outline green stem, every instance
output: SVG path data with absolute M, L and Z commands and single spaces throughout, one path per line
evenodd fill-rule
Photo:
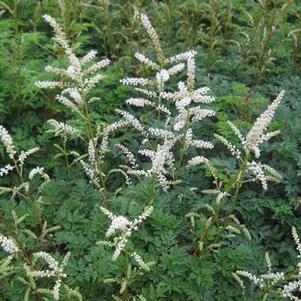
M 15 48 L 14 50 L 16 67 L 16 98 L 19 102 L 20 101 L 21 97 L 21 35 L 19 17 L 19 4 L 20 4 L 19 0 L 15 0 L 14 3 L 13 13 L 15 29 Z
M 96 143 L 94 138 L 95 138 L 92 125 L 92 121 L 85 95 L 83 95 L 83 116 L 86 127 L 86 131 L 88 139 L 88 141 L 92 141 L 94 149 L 96 150 Z M 98 156 L 96 156 L 95 160 L 96 160 L 95 164 L 95 168 L 98 174 L 100 181 L 100 187 L 101 187 L 100 191 L 103 197 L 103 206 L 106 207 L 108 206 L 108 200 L 107 196 L 105 179 L 103 176 L 101 168 L 101 164 L 100 160 Z M 83 88 L 80 89 L 83 91 Z
M 185 138 L 186 134 L 185 135 L 183 138 L 182 138 L 180 150 L 180 157 L 178 163 L 177 161 L 176 171 L 178 171 L 182 165 L 183 160 L 184 158 L 186 146 L 186 138 Z M 185 126 L 186 131 L 185 133 L 187 133 L 187 131 L 190 127 L 191 123 L 189 119 L 187 121 L 186 119 Z
M 237 203 L 239 193 L 242 186 L 243 179 L 247 168 L 248 158 L 249 158 L 249 154 L 247 154 L 242 164 L 242 166 L 240 171 L 237 176 L 237 183 L 235 191 L 235 194 L 232 200 L 233 204 L 233 209 Z
M 39 224 L 41 224 L 41 213 L 39 205 L 36 203 L 28 191 L 24 190 L 26 194 L 17 193 L 25 199 L 28 200 L 33 207 L 33 209 L 34 215 Z M 20 181 L 20 185 L 24 184 L 25 182 L 23 176 L 23 172 L 22 165 L 19 165 L 16 159 L 13 157 L 12 159 L 14 163 L 14 166 L 19 177 Z
M 185 137 L 184 137 L 181 142 L 180 153 L 180 157 L 176 167 L 176 171 L 178 171 L 180 168 L 182 164 L 185 152 L 186 143 L 185 142 Z
M 124 301 L 127 301 L 128 299 L 128 284 L 130 279 L 128 277 L 128 270 L 130 265 L 129 254 L 126 250 L 125 254 L 126 252 L 126 259 L 125 272 L 125 276 L 127 283 L 126 281 L 126 286 L 123 292 L 122 293 L 121 299 Z
M 249 154 L 247 153 L 243 162 L 240 169 L 234 178 L 229 188 L 226 192 L 228 193 L 229 195 L 234 188 L 235 186 L 235 193 L 232 202 L 233 202 L 233 206 L 232 210 L 230 214 L 233 212 L 235 206 L 234 206 L 237 202 L 239 193 L 242 186 L 242 182 L 244 175 L 246 171 Z M 209 233 L 209 231 L 219 218 L 219 214 L 223 207 L 224 203 L 226 199 L 225 195 L 220 201 L 217 208 L 215 213 L 211 219 L 210 223 L 207 225 L 202 235 L 198 240 L 202 243 L 206 238 Z
M 69 163 L 67 150 L 66 145 L 66 138 L 61 136 L 63 149 L 64 153 L 64 156 L 67 170 L 68 178 L 69 182 L 71 179 L 71 172 L 70 165 Z

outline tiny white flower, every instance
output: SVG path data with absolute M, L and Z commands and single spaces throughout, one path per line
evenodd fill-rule
M 6 237 L 0 233 L 0 244 L 3 250 L 8 253 L 10 254 L 14 254 L 19 252 L 20 251 L 18 247 L 14 241 L 10 238 Z

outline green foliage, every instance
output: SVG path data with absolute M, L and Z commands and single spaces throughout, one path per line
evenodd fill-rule
M 18 149 L 27 149 L 40 145 L 40 151 L 27 159 L 26 174 L 36 165 L 44 166 L 53 180 L 39 192 L 40 180 L 34 178 L 30 185 L 30 192 L 34 200 L 33 204 L 18 197 L 12 199 L 10 194 L 0 194 L 0 233 L 20 239 L 28 252 L 36 252 L 42 249 L 51 252 L 61 259 L 68 251 L 72 254 L 66 269 L 66 285 L 80 290 L 83 300 L 125 300 L 137 300 L 141 294 L 146 300 L 168 301 L 253 300 L 257 296 L 254 288 L 249 286 L 249 297 L 242 297 L 242 290 L 231 274 L 237 270 L 263 271 L 263 254 L 268 248 L 275 268 L 293 272 L 296 255 L 290 232 L 291 226 L 299 224 L 301 213 L 301 101 L 300 53 L 301 47 L 301 9 L 298 1 L 222 1 L 218 0 L 132 1 L 33 1 L 5 0 L 0 2 L 0 123 L 9 129 Z M 121 173 L 112 173 L 108 179 L 110 210 L 135 219 L 149 202 L 150 195 L 156 205 L 152 214 L 136 233 L 130 243 L 146 262 L 154 262 L 149 272 L 141 272 L 126 254 L 113 263 L 111 249 L 95 243 L 105 236 L 109 221 L 98 209 L 104 199 L 85 177 L 79 164 L 72 164 L 69 172 L 65 165 L 65 158 L 71 162 L 76 156 L 64 149 L 59 138 L 49 133 L 48 119 L 64 120 L 66 115 L 74 127 L 84 129 L 80 119 L 73 115 L 54 99 L 57 91 L 47 93 L 34 85 L 35 81 L 45 79 L 43 68 L 56 60 L 65 66 L 62 50 L 53 45 L 51 29 L 43 22 L 42 15 L 46 13 L 56 18 L 63 27 L 74 51 L 83 56 L 89 49 L 97 49 L 99 58 L 107 57 L 114 62 L 106 72 L 101 89 L 95 89 L 92 96 L 100 97 L 101 101 L 93 103 L 91 119 L 101 129 L 116 120 L 115 108 L 127 108 L 125 101 L 131 92 L 119 84 L 118 80 L 130 74 L 148 75 L 148 71 L 137 65 L 131 57 L 139 48 L 150 57 L 154 56 L 148 37 L 133 19 L 133 7 L 143 8 L 155 26 L 168 56 L 189 49 L 198 49 L 196 77 L 198 85 L 208 85 L 217 99 L 213 107 L 217 116 L 195 128 L 205 139 L 217 133 L 232 141 L 239 141 L 226 123 L 230 119 L 237 127 L 249 130 L 257 117 L 282 88 L 288 92 L 270 127 L 271 131 L 281 130 L 281 134 L 263 148 L 262 160 L 281 172 L 284 180 L 278 184 L 272 184 L 267 192 L 251 182 L 243 186 L 234 210 L 229 202 L 221 212 L 226 216 L 233 212 L 252 235 L 251 242 L 243 235 L 219 234 L 219 225 L 213 225 L 203 246 L 199 240 L 212 214 L 206 205 L 215 206 L 215 198 L 200 191 L 214 187 L 208 170 L 182 167 L 179 171 L 180 183 L 173 190 L 166 192 L 156 189 L 151 181 L 145 180 L 127 188 Z M 25 300 L 27 284 L 21 281 L 22 272 L 13 270 L 3 258 L 5 254 L 0 252 L 0 301 Z M 218 171 L 218 176 L 225 185 L 229 185 L 237 163 L 228 156 L 224 146 L 214 141 L 215 147 L 208 155 Z M 125 164 L 119 153 L 113 149 L 108 154 L 104 168 L 115 167 Z M 132 148 L 138 148 L 133 132 L 125 130 L 114 136 L 114 142 L 132 141 Z M 15 174 L 1 178 L 1 186 L 9 187 L 21 184 Z M 70 150 L 85 151 L 82 141 L 68 140 Z M 80 300 L 76 293 L 64 288 L 63 300 Z M 49 294 L 31 294 L 28 300 L 52 300 Z M 120 289 L 125 278 L 131 283 L 120 299 Z M 0 147 L 1 167 L 8 163 L 1 143 Z M 19 217 L 26 216 L 16 229 L 12 212 Z M 142 118 L 148 124 L 156 124 L 150 115 L 144 114 Z M 43 233 L 43 225 L 46 220 L 48 230 L 56 226 L 55 231 Z M 47 287 L 48 281 L 43 278 L 42 287 Z M 40 212 L 42 220 L 35 218 Z M 271 295 L 270 300 L 279 300 Z M 216 242 L 219 246 L 210 248 Z M 189 155 L 197 155 L 193 150 Z

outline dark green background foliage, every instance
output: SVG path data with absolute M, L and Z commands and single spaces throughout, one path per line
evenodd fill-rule
M 227 137 L 232 135 L 225 121 L 230 120 L 235 124 L 248 127 L 283 87 L 288 92 L 270 128 L 282 133 L 264 148 L 263 160 L 281 172 L 284 178 L 281 184 L 270 184 L 269 192 L 263 193 L 259 185 L 252 184 L 244 186 L 235 213 L 251 232 L 253 240 L 249 241 L 242 237 L 222 240 L 220 252 L 197 256 L 189 221 L 185 216 L 188 212 L 197 212 L 203 217 L 197 220 L 196 231 L 200 232 L 208 215 L 204 205 L 213 201 L 198 191 L 210 187 L 210 176 L 197 170 L 181 170 L 191 186 L 201 188 L 193 192 L 183 185 L 168 193 L 158 193 L 154 198 L 155 210 L 142 228 L 134 236 L 137 250 L 146 260 L 156 262 L 149 272 L 130 287 L 132 295 L 141 294 L 148 300 L 207 300 L 242 300 L 241 289 L 231 275 L 236 269 L 264 272 L 264 251 L 269 250 L 275 269 L 293 270 L 296 254 L 290 231 L 292 225 L 299 226 L 301 211 L 301 101 L 301 3 L 297 1 L 265 1 L 263 6 L 256 1 L 221 0 L 203 1 L 184 0 L 164 1 L 109 1 L 63 0 L 59 1 L 5 0 L 0 6 L 0 121 L 11 133 L 18 147 L 23 150 L 40 144 L 41 149 L 31 161 L 46 167 L 54 179 L 44 193 L 46 204 L 43 208 L 43 216 L 51 226 L 61 225 L 61 229 L 54 234 L 52 247 L 47 246 L 48 251 L 59 254 L 69 250 L 73 254 L 67 269 L 69 285 L 79 288 L 85 300 L 112 300 L 111 295 L 117 292 L 114 284 L 103 283 L 105 279 L 122 274 L 126 265 L 121 256 L 115 264 L 111 262 L 111 251 L 95 244 L 97 240 L 104 238 L 108 223 L 107 219 L 99 210 L 100 198 L 77 165 L 72 170 L 72 179 L 68 181 L 62 161 L 52 159 L 57 151 L 53 146 L 57 139 L 48 133 L 46 121 L 51 118 L 62 120 L 71 113 L 54 101 L 55 91 L 45 93 L 34 86 L 35 81 L 49 78 L 44 73 L 44 67 L 63 54 L 52 42 L 52 31 L 42 18 L 45 13 L 52 15 L 64 28 L 76 54 L 83 54 L 92 49 L 97 49 L 99 57 L 107 57 L 113 61 L 101 86 L 94 94 L 103 100 L 94 104 L 94 117 L 101 126 L 117 119 L 113 109 L 126 107 L 125 101 L 131 92 L 119 85 L 119 79 L 125 76 L 145 72 L 132 58 L 135 51 L 142 48 L 144 53 L 153 55 L 146 36 L 133 22 L 133 8 L 138 7 L 147 13 L 160 36 L 163 46 L 170 55 L 189 49 L 197 49 L 197 83 L 210 87 L 217 99 L 214 108 L 218 113 L 214 118 L 205 122 L 200 129 L 210 141 L 215 131 Z M 135 218 L 147 201 L 147 194 L 141 186 L 124 189 L 111 198 L 112 210 Z M 13 202 L 3 196 L 0 200 L 1 220 L 10 221 L 12 208 L 20 215 L 31 211 L 23 202 Z M 217 143 L 215 148 L 206 155 L 224 169 L 224 174 L 230 173 L 233 164 L 224 147 Z M 0 300 L 18 301 L 22 293 L 22 287 L 8 279 L 0 282 Z M 111 165 L 122 163 L 120 157 L 112 153 L 108 155 Z M 35 230 L 35 224 L 28 218 L 23 226 Z M 34 248 L 30 236 L 23 235 L 28 248 Z M 1 187 L 14 179 L 1 179 Z M 0 223 L 0 232 L 6 234 L 5 225 Z M 117 178 L 112 180 L 112 186 L 121 184 Z M 131 136 L 126 134 L 119 139 L 130 140 Z M 5 156 L 1 156 L 1 166 L 6 163 Z M 74 148 L 81 149 L 81 145 L 73 144 Z M 5 154 L 1 144 L 0 153 Z

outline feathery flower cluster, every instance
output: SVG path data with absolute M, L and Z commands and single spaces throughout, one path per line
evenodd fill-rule
M 301 290 L 301 280 L 298 281 L 290 282 L 284 286 L 281 292 L 282 296 L 289 299 L 289 300 L 296 301 L 300 301 L 301 299 L 294 295 L 296 292 L 300 292 Z
M 210 160 L 202 156 L 198 156 L 194 157 L 188 161 L 188 165 L 193 166 L 200 164 L 205 164 L 214 178 L 217 178 L 217 174 L 216 170 L 211 163 Z
M 146 271 L 149 271 L 150 269 L 148 265 L 144 262 L 140 255 L 139 255 L 135 252 L 134 251 L 131 255 L 139 266 L 141 268 Z
M 138 226 L 151 214 L 153 210 L 153 205 L 145 208 L 142 214 L 137 218 L 130 222 L 126 217 L 120 215 L 118 216 L 115 215 L 107 209 L 103 207 L 100 207 L 100 210 L 111 220 L 111 224 L 106 234 L 106 237 L 110 237 L 118 231 L 120 234 L 114 238 L 114 243 L 106 242 L 102 242 L 102 244 L 115 247 L 115 250 L 113 254 L 112 259 L 114 261 L 119 257 L 121 253 L 124 249 L 129 239 L 134 231 L 138 230 Z
M 281 290 L 283 297 L 289 298 L 291 300 L 296 301 L 300 301 L 301 299 L 296 296 L 295 293 L 297 292 L 301 292 L 301 245 L 299 237 L 295 227 L 292 227 L 292 236 L 296 245 L 296 248 L 299 254 L 298 255 L 299 261 L 297 265 L 298 269 L 298 280 L 287 283 L 289 284 L 284 285 L 283 289 Z
M 138 168 L 138 166 L 134 155 L 128 148 L 121 144 L 116 144 L 116 148 L 117 146 L 123 153 L 127 158 L 130 164 L 131 164 L 131 168 L 136 169 Z
M 80 112 L 78 106 L 71 101 L 66 97 L 62 95 L 57 95 L 56 98 L 57 101 L 61 103 L 67 107 L 71 109 L 71 111 L 76 112 L 74 113 L 78 113 Z
M 149 134 L 155 137 L 159 137 L 165 139 L 175 139 L 174 133 L 170 131 L 163 129 L 156 128 L 150 127 L 148 130 Z
M 167 71 L 170 77 L 171 76 L 172 76 L 178 73 L 184 69 L 185 68 L 185 64 L 184 63 L 180 63 L 168 69 L 167 70 Z
M 5 165 L 4 167 L 0 168 L 0 177 L 4 176 L 2 175 L 7 175 L 10 171 L 14 169 L 15 167 L 9 164 Z
M 134 87 L 135 91 L 139 92 L 145 96 L 146 96 L 153 99 L 157 97 L 157 93 L 153 91 L 142 88 L 135 87 L 135 89 Z
M 164 191 L 167 191 L 171 183 L 167 179 L 168 173 L 166 167 L 173 168 L 174 165 L 173 162 L 174 161 L 173 154 L 171 151 L 176 141 L 171 137 L 166 137 L 163 144 L 158 144 L 156 152 L 148 149 L 138 150 L 140 154 L 150 158 L 151 162 L 151 168 L 147 170 L 138 170 L 132 169 L 128 171 L 129 174 L 138 175 L 143 175 L 150 178 L 153 174 L 157 178 L 160 185 Z
M 194 49 L 169 58 L 164 58 L 158 37 L 147 16 L 136 11 L 136 17 L 139 19 L 146 30 L 157 51 L 157 63 L 147 57 L 143 54 L 137 52 L 135 56 L 141 63 L 153 70 L 155 74 L 149 78 L 134 77 L 122 79 L 120 83 L 130 86 L 141 86 L 134 89 L 144 96 L 134 98 L 132 97 L 125 102 L 135 107 L 147 107 L 155 111 L 158 120 L 165 124 L 164 129 L 149 127 L 143 127 L 139 121 L 131 122 L 130 119 L 134 118 L 131 114 L 123 112 L 123 117 L 127 119 L 127 124 L 131 124 L 143 134 L 144 141 L 148 141 L 152 148 L 139 150 L 138 153 L 147 157 L 151 160 L 151 168 L 147 170 L 134 168 L 127 170 L 127 173 L 138 176 L 155 176 L 163 189 L 167 190 L 170 185 L 168 178 L 174 170 L 173 160 L 177 153 L 176 145 L 181 144 L 185 152 L 188 147 L 193 147 L 203 149 L 212 149 L 214 144 L 195 138 L 192 131 L 191 125 L 202 120 L 206 117 L 214 116 L 215 112 L 212 110 L 201 108 L 200 104 L 208 104 L 216 100 L 208 94 L 211 89 L 204 87 L 195 90 L 195 57 L 197 53 Z M 182 71 L 186 67 L 186 71 L 187 83 L 179 82 L 177 91 L 171 92 L 166 90 L 166 83 L 175 75 Z M 142 133 L 142 126 L 144 130 Z
M 223 199 L 228 196 L 229 196 L 229 193 L 228 193 L 224 191 L 225 192 L 218 191 L 216 199 L 216 204 L 219 204 L 221 201 Z
M 43 178 L 44 178 L 45 181 L 49 181 L 50 178 L 49 178 L 48 174 L 44 172 L 44 167 L 36 167 L 32 169 L 29 173 L 28 179 L 32 180 L 34 176 L 38 174 L 39 175 Z
M 225 138 L 224 137 L 217 134 L 214 134 L 214 137 L 220 141 L 228 148 L 234 158 L 235 157 L 239 160 L 242 158 L 240 157 L 241 153 L 239 149 L 238 149 L 230 142 Z
M 200 165 L 198 164 L 204 163 L 206 158 L 199 156 L 195 156 L 197 157 L 194 157 L 188 161 L 188 165 L 193 166 Z
M 15 154 L 16 154 L 15 148 L 12 137 L 11 137 L 6 129 L 1 125 L 0 126 L 0 139 L 4 145 L 7 153 L 10 158 L 13 159 Z
M 203 87 L 196 90 L 193 90 L 189 89 L 189 87 L 185 85 L 185 83 L 180 81 L 178 84 L 178 91 L 174 92 L 162 92 L 161 95 L 164 99 L 170 99 L 176 101 L 174 102 L 178 102 L 187 97 L 189 102 L 188 105 L 192 102 L 196 103 L 200 103 L 207 104 L 215 101 L 215 98 L 207 94 L 211 91 L 208 87 Z
M 193 146 L 197 148 L 204 149 L 213 149 L 214 147 L 212 143 L 207 141 L 199 140 L 193 140 L 188 144 L 186 145 L 189 146 Z
M 292 236 L 296 245 L 296 248 L 299 254 L 298 257 L 299 258 L 301 259 L 301 245 L 299 237 L 297 231 L 295 227 L 292 227 Z M 301 278 L 301 266 L 299 266 L 299 275 Z
M 190 55 L 187 60 L 187 74 L 188 76 L 187 83 L 189 90 L 190 90 L 194 89 L 195 77 L 195 67 L 196 69 L 194 55 Z
M 94 167 L 91 167 L 90 164 L 89 164 L 82 160 L 80 160 L 80 164 L 81 164 L 84 171 L 88 178 L 89 178 L 90 182 L 96 181 L 96 183 L 98 179 L 97 176 L 97 172 Z
M 232 122 L 228 121 L 228 124 L 232 130 L 235 135 L 239 138 L 240 142 L 240 146 L 245 152 L 247 158 L 250 152 L 254 152 L 256 158 L 260 157 L 260 152 L 259 145 L 265 141 L 267 141 L 279 133 L 279 131 L 275 131 L 265 134 L 264 134 L 273 117 L 284 95 L 283 89 L 272 103 L 261 116 L 257 119 L 255 123 L 245 138 L 241 132 Z M 280 174 L 267 164 L 260 163 L 253 160 L 246 163 L 247 167 L 247 174 L 255 176 L 255 178 L 252 178 L 253 181 L 259 180 L 264 190 L 267 190 L 268 186 L 266 182 L 271 181 L 279 182 L 282 178 Z M 226 146 L 230 152 L 232 156 L 236 158 L 238 162 L 243 162 L 241 155 L 241 151 L 238 146 L 234 145 L 225 138 L 217 134 L 213 135 Z
M 272 270 L 272 265 L 270 257 L 268 252 L 265 252 L 265 259 L 266 265 L 268 269 L 269 272 L 273 271 Z
M 147 106 L 152 105 L 152 102 L 147 99 L 143 98 L 130 98 L 126 101 L 127 103 L 127 104 L 138 107 L 143 107 Z
M 116 112 L 122 116 L 125 122 L 124 121 L 124 125 L 126 124 L 130 124 L 132 126 L 139 132 L 143 135 L 146 135 L 145 130 L 143 126 L 138 119 L 131 114 L 125 111 L 117 109 Z
M 196 51 L 192 50 L 188 51 L 187 51 L 176 55 L 168 58 L 166 60 L 167 63 L 175 63 L 183 61 L 185 61 L 196 55 Z
M 15 155 L 17 154 L 12 137 L 10 136 L 8 132 L 4 127 L 0 125 L 0 139 L 3 143 L 6 149 L 7 154 L 8 154 L 10 159 L 12 159 L 13 163 L 14 164 L 6 164 L 4 167 L 0 168 L 0 177 L 4 176 L 2 175 L 6 175 L 11 171 L 17 169 L 22 171 L 22 167 L 29 156 L 39 151 L 39 147 L 35 147 L 30 149 L 26 151 L 21 151 L 17 159 L 15 159 Z M 41 176 L 45 178 L 44 179 L 48 181 L 49 179 L 48 175 L 44 172 L 40 172 Z M 6 190 L 9 191 L 15 191 L 15 189 L 24 188 L 24 183 L 22 183 L 19 187 L 12 190 Z M 32 178 L 31 175 L 31 171 L 29 175 L 29 180 L 33 179 Z M 36 172 L 41 171 L 38 167 Z
M 34 259 L 36 262 L 39 258 L 45 261 L 49 268 L 50 269 L 42 270 L 32 271 L 29 267 L 25 265 L 25 268 L 29 276 L 35 278 L 49 278 L 54 277 L 55 279 L 55 284 L 51 292 L 53 296 L 54 300 L 59 300 L 60 296 L 59 297 L 60 288 L 62 283 L 62 279 L 67 277 L 68 276 L 64 273 L 64 269 L 67 264 L 71 254 L 69 251 L 64 257 L 61 264 L 57 261 L 49 254 L 45 252 L 38 252 L 33 254 Z
M 122 79 L 120 81 L 121 84 L 131 86 L 145 86 L 149 84 L 151 82 L 148 79 L 144 78 L 133 78 L 130 77 Z
M 160 42 L 157 34 L 151 23 L 148 18 L 148 16 L 142 13 L 140 13 L 136 8 L 135 11 L 134 17 L 140 20 L 141 23 L 145 29 L 153 44 L 156 50 L 159 62 L 164 60 L 164 57 Z
M 252 162 L 247 162 L 247 173 L 252 174 L 256 177 L 252 179 L 254 181 L 259 180 L 264 190 L 267 190 L 268 186 L 267 184 L 268 180 L 276 182 L 279 182 L 282 178 L 282 176 L 276 171 L 273 168 L 266 164 L 258 163 L 254 161 L 250 161 Z
M 227 121 L 227 123 L 230 127 L 234 133 L 239 139 L 242 145 L 245 145 L 245 139 L 242 134 L 240 130 L 230 121 Z
M 188 166 L 195 166 L 200 164 L 204 164 L 206 166 L 214 180 L 213 182 L 216 187 L 217 188 L 213 190 L 208 190 L 205 193 L 208 193 L 208 191 L 212 194 L 217 194 L 217 197 L 216 202 L 219 203 L 224 197 L 228 195 L 229 194 L 221 191 L 220 192 L 220 188 L 221 186 L 218 180 L 217 172 L 213 165 L 211 164 L 210 160 L 202 156 L 197 156 L 195 157 L 194 157 L 188 161 Z
M 236 272 L 237 278 L 241 280 L 239 276 L 242 276 L 250 280 L 253 284 L 257 286 L 262 290 L 267 287 L 271 287 L 275 286 L 278 282 L 284 279 L 284 273 L 280 272 L 275 273 L 269 272 L 267 274 L 263 274 L 259 276 L 256 276 L 249 272 L 245 271 L 238 271 Z
M 38 151 L 39 151 L 40 148 L 39 147 L 35 147 L 35 148 L 30 149 L 26 151 L 21 151 L 20 155 L 19 156 L 18 160 L 21 166 L 22 165 L 23 165 L 28 156 L 29 156 L 34 153 Z
M 79 131 L 71 126 L 63 122 L 59 122 L 53 119 L 51 119 L 47 121 L 54 129 L 55 130 L 55 134 L 58 135 L 62 134 L 65 135 L 78 135 L 79 133 Z
M 267 287 L 269 290 L 274 290 L 282 295 L 281 296 L 290 300 L 295 301 L 299 301 L 301 300 L 296 294 L 297 292 L 301 292 L 301 263 L 300 259 L 297 265 L 298 269 L 298 274 L 292 278 L 291 274 L 287 279 L 297 278 L 297 280 L 290 280 L 285 284 L 280 286 L 280 281 L 285 281 L 286 278 L 284 272 L 272 272 L 272 267 L 270 258 L 267 252 L 265 258 L 268 271 L 266 274 L 261 274 L 260 276 L 256 276 L 246 271 L 237 271 L 234 278 L 237 280 L 242 288 L 245 289 L 245 287 L 242 281 L 239 276 L 242 276 L 249 279 L 253 283 L 260 288 L 261 291 L 265 291 Z M 301 259 L 301 245 L 300 240 L 295 227 L 292 227 L 292 235 L 295 242 L 298 253 L 298 258 Z
M 135 124 L 136 120 L 127 116 L 127 118 L 123 118 L 117 122 L 111 124 L 104 128 L 101 134 L 99 134 L 94 138 L 89 141 L 87 151 L 88 149 L 88 162 L 85 162 L 82 157 L 78 159 L 83 169 L 89 180 L 98 186 L 101 175 L 101 171 L 99 169 L 97 162 L 103 163 L 104 157 L 108 149 L 109 137 L 110 134 L 119 128 L 123 127 L 130 122 L 132 122 Z M 99 136 L 101 136 L 101 141 L 100 145 L 98 145 Z
M 215 111 L 207 109 L 203 109 L 199 106 L 190 106 L 193 104 L 198 103 L 202 103 L 206 104 L 214 101 L 215 99 L 207 94 L 210 89 L 206 87 L 195 90 L 191 90 L 189 87 L 190 83 L 187 87 L 184 82 L 178 82 L 178 91 L 174 92 L 161 92 L 160 95 L 163 99 L 169 100 L 173 100 L 178 111 L 178 114 L 175 118 L 174 127 L 173 125 L 175 131 L 179 131 L 183 129 L 186 125 L 191 123 L 200 121 L 206 117 L 210 117 L 215 115 Z M 187 81 L 190 80 L 189 76 Z
M 127 119 L 122 119 L 109 125 L 103 130 L 102 135 L 102 141 L 100 147 L 100 159 L 102 163 L 102 161 L 104 157 L 104 155 L 107 150 L 108 145 L 108 141 L 110 133 L 114 132 L 114 131 L 127 125 L 128 121 L 125 120 Z
M 63 104 L 74 112 L 81 114 L 82 109 L 84 102 L 84 98 L 91 89 L 104 77 L 95 73 L 109 65 L 110 61 L 105 59 L 95 63 L 91 63 L 95 58 L 97 53 L 94 49 L 89 52 L 82 58 L 78 58 L 73 51 L 68 42 L 65 34 L 62 28 L 55 20 L 55 19 L 48 15 L 44 15 L 45 21 L 53 28 L 55 35 L 54 39 L 64 51 L 70 65 L 66 69 L 50 66 L 46 66 L 45 71 L 59 75 L 63 79 L 60 81 L 37 81 L 36 86 L 42 89 L 50 88 L 54 89 L 59 88 L 63 89 L 61 94 L 56 96 L 56 100 Z
M 275 131 L 264 134 L 264 133 L 271 122 L 277 109 L 279 106 L 284 96 L 285 92 L 283 89 L 276 98 L 268 108 L 257 119 L 253 126 L 250 130 L 245 138 L 240 131 L 232 122 L 228 121 L 230 127 L 234 133 L 239 139 L 242 146 L 246 153 L 253 151 L 255 153 L 255 157 L 258 158 L 260 157 L 260 152 L 259 145 L 277 135 L 281 132 L 279 130 Z M 233 153 L 233 149 L 230 149 L 230 151 L 235 157 L 237 152 Z M 224 144 L 229 148 L 225 142 Z
M 125 217 L 123 216 L 114 216 L 114 218 L 113 218 L 110 226 L 106 234 L 106 237 L 109 237 L 115 234 L 115 232 L 119 230 L 122 231 L 126 231 L 127 227 L 131 225 L 130 221 Z
M 92 139 L 94 140 L 90 140 L 88 144 L 88 157 L 89 163 L 93 165 L 95 163 L 96 159 L 96 154 L 95 145 L 97 141 L 95 140 L 97 139 Z
M 136 59 L 140 61 L 142 63 L 155 70 L 159 70 L 160 68 L 160 66 L 156 63 L 151 60 L 141 53 L 137 52 L 134 55 Z
M 0 244 L 3 250 L 8 253 L 10 254 L 14 254 L 19 252 L 20 251 L 16 244 L 12 239 L 5 236 L 0 233 Z
M 162 90 L 164 86 L 165 82 L 167 82 L 168 81 L 170 77 L 169 72 L 165 69 L 161 69 L 160 71 L 156 73 L 156 83 L 157 81 L 158 90 Z
M 68 86 L 68 83 L 52 81 L 36 81 L 35 84 L 38 88 L 45 89 L 49 89 L 64 88 Z M 48 68 L 47 68 L 46 71 L 50 69 Z
M 245 146 L 246 150 L 253 150 L 257 156 L 258 157 L 259 157 L 258 146 L 262 142 L 267 140 L 266 136 L 263 136 L 264 132 L 267 128 L 271 122 L 277 109 L 279 106 L 284 96 L 285 92 L 283 89 L 278 95 L 276 98 L 268 108 L 261 115 L 256 121 L 251 129 L 247 135 L 245 141 Z M 273 137 L 274 135 L 270 136 Z
M 261 163 L 257 163 L 254 161 L 250 162 L 248 162 L 247 165 L 248 171 L 252 172 L 255 176 L 255 179 L 258 179 L 261 183 L 264 190 L 267 190 L 268 186 L 267 185 L 267 179 L 264 173 L 264 171 L 262 167 Z

